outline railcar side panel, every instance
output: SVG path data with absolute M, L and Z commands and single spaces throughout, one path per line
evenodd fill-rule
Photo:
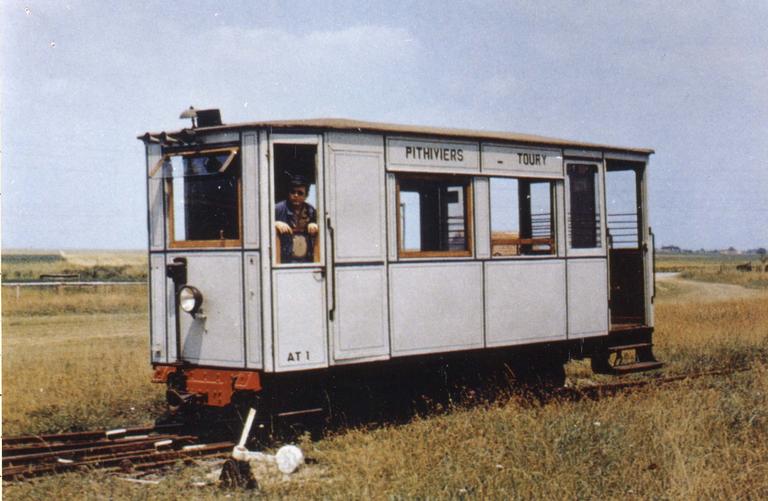
M 258 151 L 257 135 L 254 133 L 243 134 L 242 149 L 242 155 L 243 205 L 243 233 L 244 237 L 243 242 L 246 249 L 259 247 L 260 242 L 259 225 L 259 184 Z
M 244 310 L 245 318 L 245 330 L 246 360 L 248 368 L 263 369 L 263 346 L 261 294 L 260 252 L 245 252 L 243 265 L 245 285 L 245 306 Z
M 179 318 L 180 337 L 183 360 L 197 364 L 225 367 L 243 367 L 245 362 L 244 351 L 243 294 L 243 280 L 242 257 L 241 252 L 207 252 L 203 253 L 183 253 L 187 261 L 187 272 L 188 282 L 204 292 L 204 300 L 201 313 L 194 316 L 181 312 Z M 168 263 L 172 263 L 177 254 L 168 254 Z M 175 309 L 174 303 L 169 303 L 169 309 Z M 172 287 L 170 279 L 167 286 Z M 170 338 L 174 337 L 171 330 Z
M 392 355 L 406 355 L 443 352 L 467 349 L 483 348 L 484 344 L 482 262 L 442 262 L 438 263 L 411 262 L 390 265 L 390 286 L 392 326 Z
M 305 369 L 323 368 L 328 366 L 327 350 L 325 284 L 322 270 L 309 270 L 298 268 L 274 269 L 272 277 L 275 290 L 273 320 L 276 347 L 275 354 L 275 368 L 277 372 Z
M 486 346 L 493 347 L 548 341 L 566 340 L 567 334 L 565 275 L 565 260 L 560 260 L 491 261 L 485 264 L 485 284 Z
M 270 177 L 269 140 L 267 131 L 260 131 L 258 135 L 259 154 L 258 161 L 259 168 L 258 173 L 260 195 L 258 204 L 260 219 L 260 241 L 263 245 L 260 255 L 261 263 L 260 275 L 261 281 L 262 337 L 264 371 L 273 373 L 275 364 L 273 353 L 274 349 L 273 323 L 272 318 L 273 305 L 272 300 L 271 265 L 271 237 L 273 229 L 270 224 L 271 218 L 270 213 L 272 206 L 269 195 Z
M 590 337 L 608 334 L 609 318 L 608 311 L 607 262 L 605 258 L 569 259 L 567 263 L 567 287 L 568 335 L 569 339 Z
M 475 224 L 473 226 L 475 233 L 474 237 L 475 245 L 475 251 L 477 259 L 486 259 L 491 257 L 491 251 L 490 216 L 489 212 L 490 208 L 490 188 L 488 178 L 482 177 L 476 177 L 473 182 L 474 190 L 474 201 L 473 205 L 474 209 Z
M 347 362 L 373 358 L 378 359 L 389 358 L 390 349 L 386 270 L 384 266 L 345 266 L 336 268 L 335 273 L 336 305 L 332 321 L 333 343 L 333 362 Z
M 355 145 L 348 135 L 333 134 L 329 136 L 329 141 L 328 213 L 333 231 L 333 258 L 335 263 L 372 262 L 385 262 L 385 255 L 386 239 L 383 142 L 381 136 L 366 136 L 358 137 Z
M 166 293 L 165 259 L 163 254 L 152 254 L 150 257 L 150 280 L 151 284 L 150 295 L 151 305 L 150 309 L 151 313 L 150 326 L 151 359 L 153 363 L 165 363 L 169 362 L 168 355 L 168 339 L 166 335 L 166 320 L 167 316 L 165 299 L 167 292 Z

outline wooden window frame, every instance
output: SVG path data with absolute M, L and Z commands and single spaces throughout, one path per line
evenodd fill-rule
M 464 258 L 473 256 L 474 248 L 474 228 L 473 181 L 471 176 L 460 176 L 449 174 L 422 174 L 396 173 L 395 177 L 396 189 L 396 201 L 397 245 L 398 257 L 406 259 L 423 258 Z M 442 181 L 459 180 L 463 184 L 464 206 L 464 227 L 466 246 L 466 250 L 428 251 L 415 251 L 403 249 L 402 220 L 400 199 L 402 179 L 429 181 Z
M 241 164 L 241 171 L 236 184 L 237 199 L 238 239 L 186 240 L 175 240 L 175 226 L 173 176 L 165 179 L 167 215 L 169 232 L 168 237 L 168 247 L 175 249 L 206 248 L 233 248 L 242 247 L 243 238 L 242 177 L 242 161 Z M 230 156 L 220 169 L 218 173 L 224 173 L 240 150 L 239 147 L 218 148 L 164 155 L 160 161 L 163 162 L 172 156 L 195 156 L 215 153 L 230 152 Z

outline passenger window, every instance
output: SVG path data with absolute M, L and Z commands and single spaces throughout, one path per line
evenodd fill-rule
M 240 204 L 241 192 L 241 172 L 240 157 L 237 148 L 222 150 L 212 150 L 207 152 L 183 153 L 164 156 L 163 169 L 167 200 L 170 247 L 225 246 L 239 246 L 241 242 Z
M 273 144 L 274 160 L 274 227 L 275 235 L 275 262 L 279 264 L 300 263 L 319 263 L 321 258 L 320 241 L 320 227 L 318 223 L 317 200 L 316 167 L 317 146 L 304 144 Z
M 397 178 L 399 257 L 454 257 L 471 255 L 471 185 L 469 179 L 452 177 L 422 177 L 401 175 Z
M 575 249 L 586 248 L 596 248 L 601 247 L 600 225 L 600 213 L 598 175 L 597 165 L 587 164 L 568 164 L 567 171 L 569 186 L 569 230 L 570 246 Z
M 529 255 L 549 255 L 555 253 L 555 231 L 553 203 L 554 181 L 505 178 L 490 178 L 491 224 L 491 248 L 492 256 L 497 257 Z

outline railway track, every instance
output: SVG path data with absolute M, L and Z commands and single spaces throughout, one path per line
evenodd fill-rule
M 180 462 L 186 462 L 205 457 L 229 457 L 235 442 L 204 443 L 195 435 L 184 433 L 181 425 L 157 426 L 44 435 L 30 435 L 4 438 L 2 446 L 2 477 L 4 481 L 21 480 L 39 476 L 96 469 L 126 472 L 152 471 Z
M 661 386 L 687 380 L 709 377 L 724 376 L 750 371 L 751 367 L 735 367 L 737 368 L 719 369 L 678 375 L 637 380 L 597 384 L 593 386 L 582 386 L 577 388 L 569 387 L 557 388 L 548 393 L 548 397 L 575 401 L 587 399 L 594 400 L 612 396 L 620 393 Z
M 40 476 L 95 469 L 126 473 L 155 471 L 180 462 L 191 462 L 204 457 L 230 457 L 235 441 L 207 442 L 195 434 L 188 433 L 181 424 L 166 425 L 45 435 L 31 435 L 2 438 L 2 477 L 4 481 L 21 480 Z M 558 388 L 536 394 L 544 400 L 556 399 L 574 401 L 587 399 L 596 400 L 622 393 L 679 382 L 688 379 L 723 376 L 749 371 L 750 368 L 741 367 L 630 381 L 608 383 L 576 388 Z

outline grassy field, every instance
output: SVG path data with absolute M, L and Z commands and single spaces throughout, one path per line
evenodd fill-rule
M 7 282 L 24 281 L 35 281 L 40 279 L 41 275 L 52 274 L 59 274 L 76 275 L 82 280 L 97 280 L 101 281 L 120 280 L 130 281 L 135 280 L 141 281 L 146 280 L 147 265 L 145 252 L 139 251 L 106 252 L 94 251 L 64 251 L 31 253 L 23 251 L 3 252 L 2 261 L 2 272 L 3 280 Z
M 647 498 L 661 499 L 768 498 L 768 290 L 717 283 L 672 280 L 657 283 L 655 353 L 666 362 L 665 374 L 734 366 L 752 368 L 730 376 L 690 380 L 595 401 L 535 403 L 510 395 L 493 403 L 456 404 L 446 412 L 425 414 L 404 425 L 340 431 L 319 441 L 302 441 L 303 452 L 316 461 L 288 479 L 267 471 L 259 478 L 265 498 L 397 499 L 402 498 L 582 499 Z M 112 294 L 50 290 L 16 299 L 14 290 L 3 290 L 3 370 L 4 392 L 3 421 L 5 434 L 54 431 L 146 423 L 162 404 L 162 389 L 150 383 L 145 289 L 114 289 Z M 3 493 L 10 499 L 190 499 L 249 499 L 253 493 L 220 491 L 214 487 L 194 487 L 192 482 L 203 478 L 212 467 L 180 467 L 156 485 L 132 485 L 99 473 L 66 475 L 23 484 L 5 484 Z M 572 362 L 567 366 L 569 385 L 584 385 L 607 378 L 593 377 L 586 362 Z M 642 374 L 631 377 L 646 379 L 653 376 Z
M 768 287 L 768 261 L 763 261 L 758 255 L 743 255 L 731 256 L 707 255 L 657 254 L 656 272 L 679 272 L 683 278 L 708 282 L 735 284 L 750 288 L 764 289 Z M 738 271 L 737 266 L 749 263 L 752 265 L 752 271 Z

